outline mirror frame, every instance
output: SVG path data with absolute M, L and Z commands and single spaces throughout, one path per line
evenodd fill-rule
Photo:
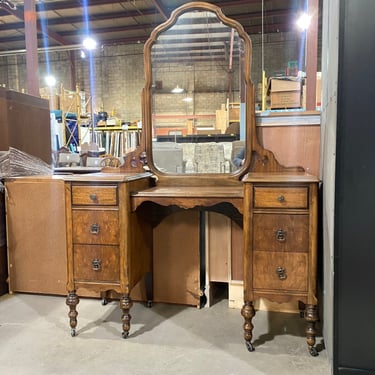
M 159 181 L 168 184 L 180 185 L 199 184 L 205 185 L 212 184 L 212 178 L 215 183 L 222 182 L 223 184 L 237 182 L 250 167 L 254 146 L 258 149 L 258 143 L 256 139 L 255 118 L 254 86 L 251 80 L 251 67 L 252 45 L 249 35 L 245 32 L 241 24 L 234 20 L 224 15 L 221 9 L 215 5 L 204 2 L 191 2 L 185 4 L 174 10 L 171 14 L 169 19 L 155 28 L 146 42 L 144 46 L 144 57 L 145 85 L 142 94 L 143 133 L 146 151 L 148 159 L 148 165 Z M 245 51 L 243 59 L 243 70 L 245 105 L 245 112 L 246 130 L 245 135 L 246 149 L 245 154 L 246 156 L 244 164 L 239 170 L 229 173 L 183 173 L 179 174 L 175 173 L 165 173 L 156 168 L 153 162 L 152 151 L 152 74 L 151 51 L 152 47 L 161 33 L 176 23 L 179 16 L 187 12 L 196 10 L 207 11 L 215 13 L 219 20 L 226 25 L 235 29 L 238 33 L 239 37 L 243 40 Z

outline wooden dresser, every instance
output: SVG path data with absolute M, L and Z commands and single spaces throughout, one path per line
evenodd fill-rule
M 271 301 L 280 303 L 293 301 L 302 303 L 303 309 L 302 313 L 307 322 L 306 334 L 308 347 L 311 355 L 318 355 L 315 346 L 315 323 L 318 319 L 318 313 L 316 289 L 317 279 L 317 239 L 318 181 L 316 177 L 304 174 L 272 173 L 250 173 L 243 178 L 244 186 L 244 305 L 241 312 L 245 320 L 244 327 L 244 338 L 249 351 L 253 351 L 252 336 L 253 325 L 252 320 L 255 314 L 253 303 L 257 298 L 265 298 Z
M 135 213 L 130 211 L 130 192 L 144 189 L 149 186 L 149 173 L 141 174 L 101 174 L 74 176 L 66 176 L 65 181 L 67 244 L 67 284 L 68 294 L 66 302 L 70 309 L 69 313 L 71 332 L 72 337 L 76 335 L 77 317 L 78 313 L 76 309 L 79 299 L 76 290 L 82 288 L 103 293 L 110 291 L 120 294 L 120 307 L 122 311 L 122 335 L 125 339 L 129 335 L 131 317 L 129 313 L 132 303 L 130 296 L 131 290 L 146 273 L 151 272 L 151 249 L 152 233 L 150 227 L 145 223 L 140 221 Z

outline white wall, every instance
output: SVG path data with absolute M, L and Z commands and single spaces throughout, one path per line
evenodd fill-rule
M 339 19 L 339 0 L 323 1 L 323 12 L 322 69 L 322 104 L 321 127 L 321 173 L 323 184 L 323 207 L 322 211 L 323 227 L 323 252 L 324 274 L 323 297 L 324 316 L 323 319 L 323 333 L 326 347 L 332 368 L 333 350 L 333 287 L 334 265 L 334 226 L 335 170 L 337 102 L 338 49 Z

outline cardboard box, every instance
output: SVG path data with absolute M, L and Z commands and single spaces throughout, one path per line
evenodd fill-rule
M 321 85 L 321 72 L 317 72 L 316 85 L 316 109 L 319 110 L 321 106 L 321 90 L 322 92 Z M 305 108 L 306 108 L 306 87 L 308 84 L 308 80 L 306 77 L 305 83 L 302 88 L 302 107 Z
M 300 80 L 292 77 L 272 77 L 269 81 L 267 92 L 270 98 L 270 108 L 274 109 L 301 108 L 301 84 Z

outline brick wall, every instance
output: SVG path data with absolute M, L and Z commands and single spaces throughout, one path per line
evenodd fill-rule
M 46 54 L 39 54 L 39 67 L 40 87 L 45 87 L 44 78 L 49 70 L 66 89 L 75 90 L 72 80 L 71 57 L 75 62 L 75 79 L 79 89 L 88 93 L 93 92 L 93 111 L 104 110 L 114 114 L 126 121 L 135 121 L 141 119 L 141 93 L 144 83 L 143 54 L 143 44 L 127 45 L 123 45 L 103 47 L 94 52 L 93 68 L 94 72 L 94 78 L 90 84 L 88 59 L 80 59 L 80 51 L 62 52 L 50 52 Z M 208 82 L 208 73 L 197 74 L 192 78 L 193 73 L 186 67 L 182 70 L 172 70 L 167 74 L 163 74 L 160 79 L 165 90 L 169 89 L 177 84 L 184 86 L 188 92 L 192 90 L 192 82 L 194 81 L 195 90 L 203 94 L 195 94 L 195 106 L 208 107 L 210 103 L 220 109 L 220 104 L 225 103 L 228 78 L 226 72 L 226 66 L 217 66 L 216 70 L 217 74 L 216 82 Z M 304 51 L 300 52 L 299 39 L 295 33 L 278 33 L 264 35 L 264 68 L 268 77 L 279 71 L 285 70 L 288 61 L 303 59 Z M 19 91 L 26 91 L 26 55 L 17 55 L 15 56 L 0 56 L 0 85 Z M 252 78 L 256 87 L 261 80 L 262 60 L 262 44 L 260 34 L 252 37 Z M 187 113 L 192 109 L 185 103 L 181 111 Z M 166 94 L 162 100 L 171 101 L 171 97 Z M 214 67 L 206 67 L 211 71 Z M 235 96 L 232 101 L 238 101 Z M 321 63 L 318 62 L 318 71 Z M 155 78 L 160 76 L 155 73 Z M 236 86 L 236 80 L 232 80 Z

